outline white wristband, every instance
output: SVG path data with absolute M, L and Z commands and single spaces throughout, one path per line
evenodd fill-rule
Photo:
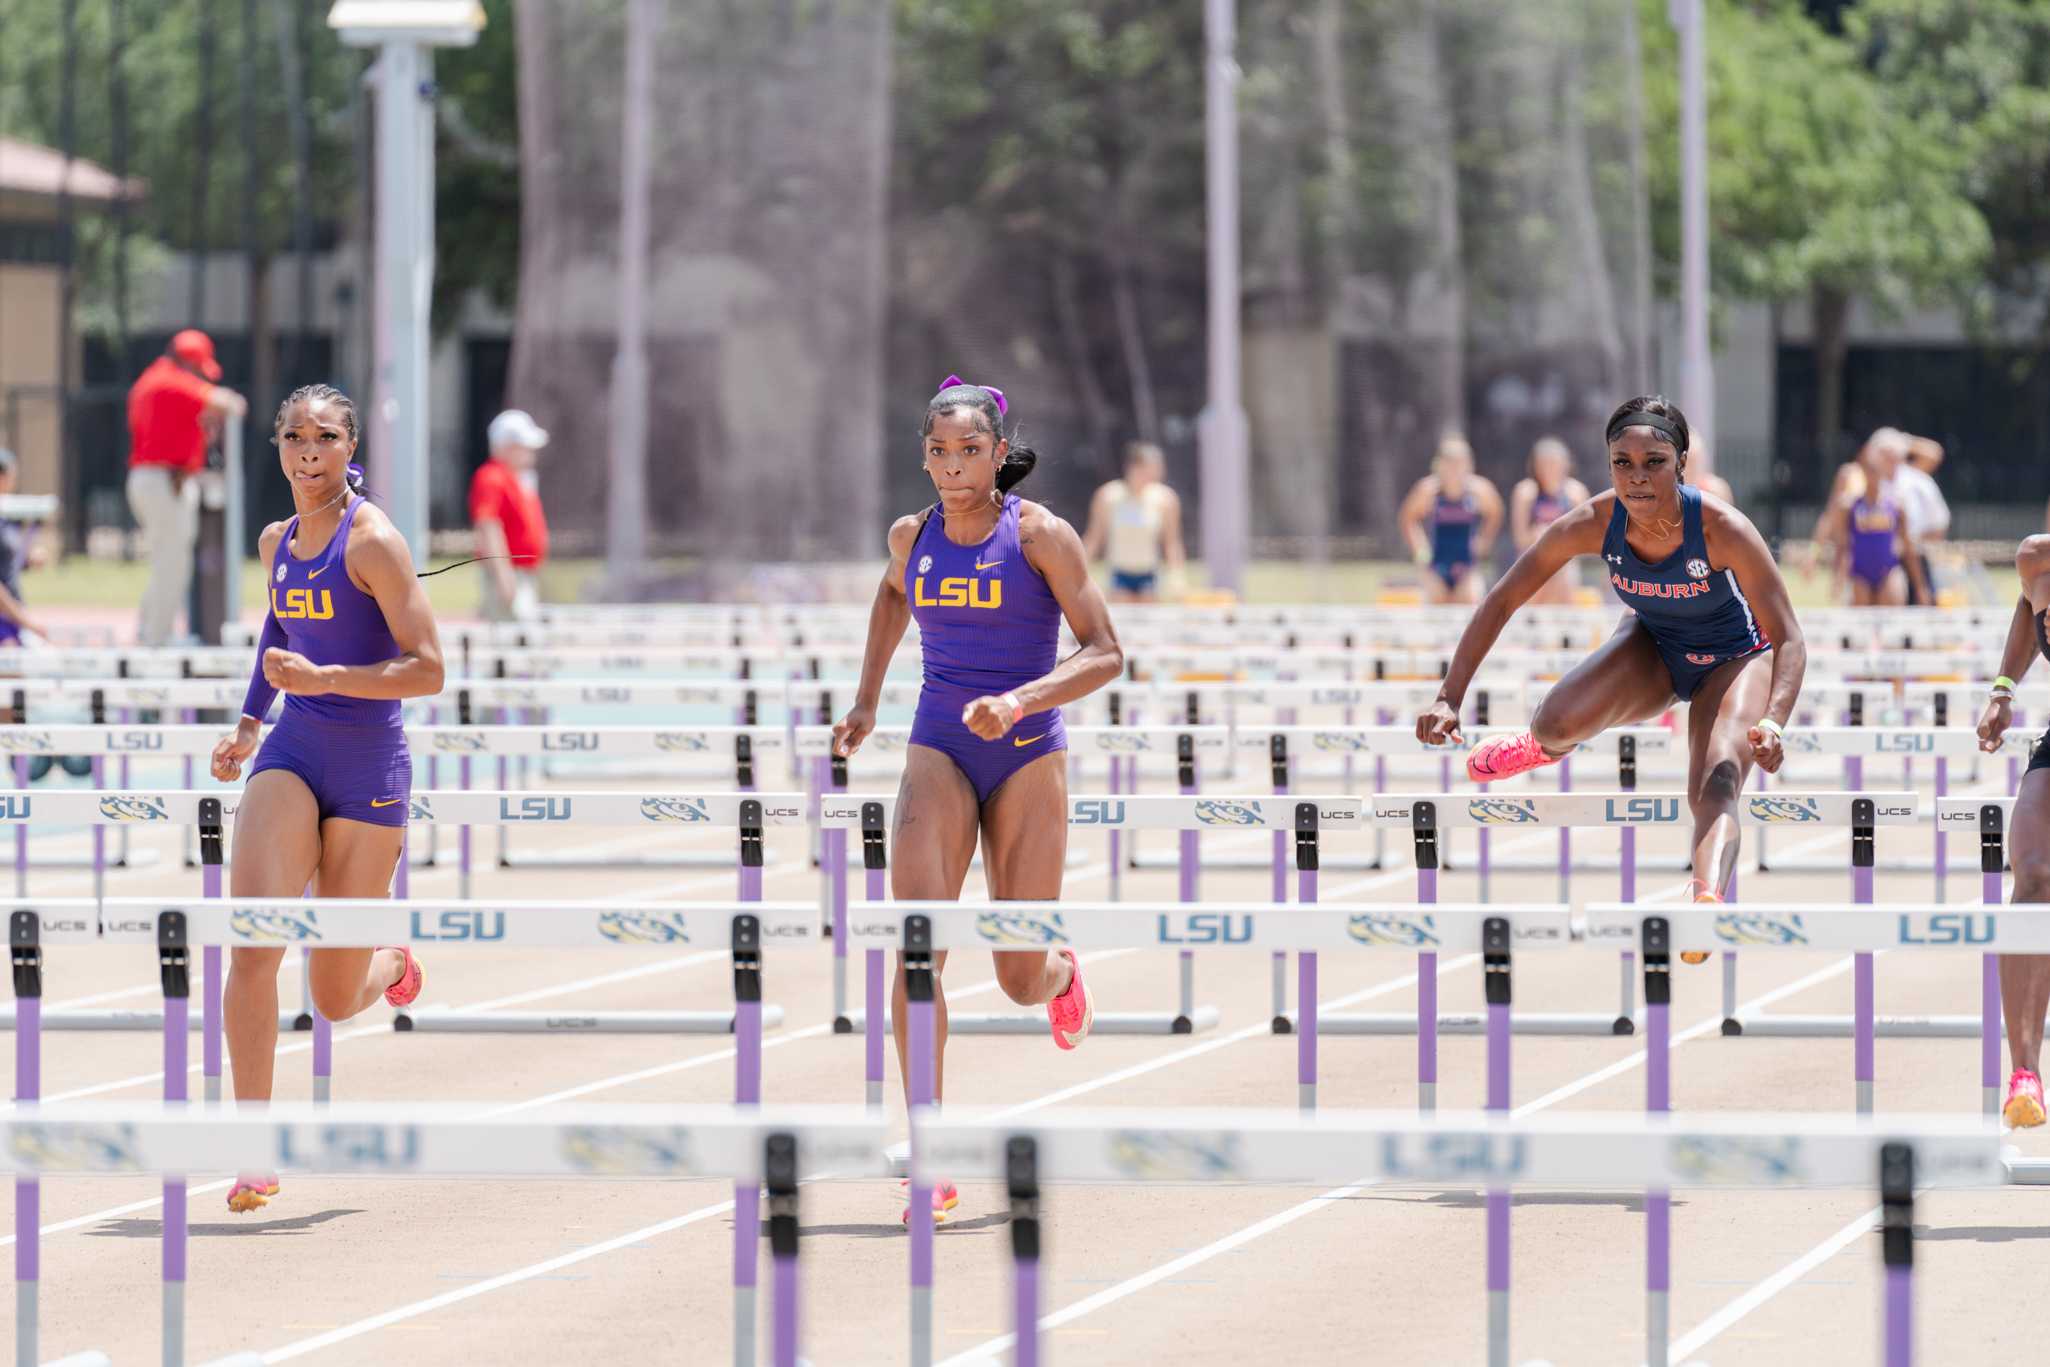
M 1755 724 L 1759 729 L 1768 731 L 1776 738 L 1783 739 L 1784 735 L 1783 729 L 1780 724 L 1768 717 L 1762 717 Z
M 1025 712 L 1022 703 L 1015 692 L 1008 692 L 1002 696 L 1002 701 L 1011 707 L 1013 714 L 1009 725 L 1015 726 L 1022 718 Z

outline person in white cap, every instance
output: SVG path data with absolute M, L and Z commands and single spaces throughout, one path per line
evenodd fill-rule
M 469 502 L 476 556 L 481 559 L 484 576 L 484 615 L 491 620 L 527 620 L 537 615 L 539 604 L 538 573 L 548 554 L 548 530 L 536 476 L 537 453 L 548 444 L 549 436 L 526 411 L 514 409 L 499 413 L 488 428 L 490 456 L 473 477 Z

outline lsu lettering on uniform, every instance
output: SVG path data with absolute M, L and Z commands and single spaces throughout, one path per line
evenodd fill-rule
M 948 538 L 936 505 L 927 511 L 905 567 L 904 590 L 921 638 L 923 680 L 909 741 L 945 753 L 971 782 L 979 803 L 986 803 L 1015 771 L 1045 754 L 1066 750 L 1065 728 L 1058 708 L 1024 717 L 1009 733 L 993 741 L 979 738 L 962 723 L 963 708 L 979 697 L 1001 695 L 1050 673 L 1057 659 L 1061 608 L 1042 576 L 1025 559 L 1019 536 L 1020 497 L 1008 494 L 990 537 L 975 546 L 958 545 Z
M 340 818 L 387 826 L 404 826 L 408 815 L 412 768 L 398 701 L 329 695 L 286 695 L 278 725 L 267 735 L 249 773 L 281 768 L 298 776 L 314 794 L 321 819 Z M 288 648 L 318 665 L 367 665 L 393 659 L 402 653 L 375 599 L 351 581 L 346 564 L 346 549 L 353 521 L 364 500 L 352 497 L 325 549 L 308 560 L 291 554 L 300 519 L 294 516 L 276 547 L 269 585 L 270 611 L 264 641 L 276 645 L 279 633 Z
M 1602 549 L 1611 585 L 1651 635 L 1671 676 L 1676 697 L 1687 701 L 1718 665 L 1770 649 L 1733 572 L 1711 565 L 1703 531 L 1701 492 L 1684 483 L 1678 490 L 1682 510 L 1683 536 L 1681 547 L 1658 564 L 1647 564 L 1630 548 L 1627 538 L 1628 515 L 1622 500 L 1616 500 Z

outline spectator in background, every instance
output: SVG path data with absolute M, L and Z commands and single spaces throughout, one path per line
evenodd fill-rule
M 1943 445 L 1931 438 L 1896 431 L 1894 438 L 1904 446 L 1903 458 L 1895 478 L 1897 498 L 1901 506 L 1912 551 L 1920 564 L 1920 576 L 1911 579 L 1911 605 L 1936 606 L 1936 584 L 1927 551 L 1929 544 L 1946 540 L 1952 519 L 1951 511 L 1934 477 L 1946 457 Z
M 1585 485 L 1571 474 L 1571 450 L 1558 437 L 1546 436 L 1534 444 L 1528 459 L 1529 474 L 1512 489 L 1509 514 L 1513 542 L 1518 554 L 1529 548 L 1553 521 L 1591 497 Z M 1573 604 L 1579 584 L 1578 565 L 1569 564 L 1536 592 L 1529 601 L 1538 604 Z
M 1114 602 L 1150 602 L 1159 600 L 1162 568 L 1171 579 L 1181 576 L 1184 566 L 1180 499 L 1164 481 L 1165 456 L 1158 444 L 1134 441 L 1126 446 L 1124 476 L 1100 486 L 1093 497 L 1083 542 L 1086 559 L 1107 558 L 1110 575 L 1110 599 Z
M 490 456 L 473 477 L 469 502 L 474 538 L 473 554 L 481 558 L 484 577 L 484 616 L 493 621 L 530 620 L 539 614 L 538 573 L 548 550 L 548 529 L 537 485 L 536 466 L 539 451 L 547 445 L 549 437 L 524 410 L 509 410 L 497 415 L 488 428 Z
M 43 563 L 31 545 L 35 527 L 21 520 L 0 516 L 0 646 L 37 645 L 45 634 L 29 617 L 22 598 L 21 576 L 24 569 L 38 567 Z M 12 451 L 0 447 L 0 497 L 15 493 L 18 470 L 16 458 Z
M 178 612 L 186 600 L 193 569 L 200 494 L 195 476 L 204 468 L 208 443 L 225 418 L 241 419 L 248 410 L 244 397 L 218 384 L 222 374 L 211 339 L 202 331 L 187 329 L 174 334 L 167 351 L 144 371 L 127 394 L 131 449 L 126 491 L 131 512 L 142 535 L 149 577 L 141 606 L 138 640 L 143 647 L 168 645 Z

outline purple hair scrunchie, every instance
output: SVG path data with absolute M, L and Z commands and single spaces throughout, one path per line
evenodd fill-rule
M 993 399 L 1001 416 L 1007 416 L 1007 401 L 1003 391 L 992 386 L 978 385 L 973 386 L 981 389 Z M 944 392 L 946 389 L 970 384 L 957 375 L 949 375 L 942 383 L 939 392 Z

